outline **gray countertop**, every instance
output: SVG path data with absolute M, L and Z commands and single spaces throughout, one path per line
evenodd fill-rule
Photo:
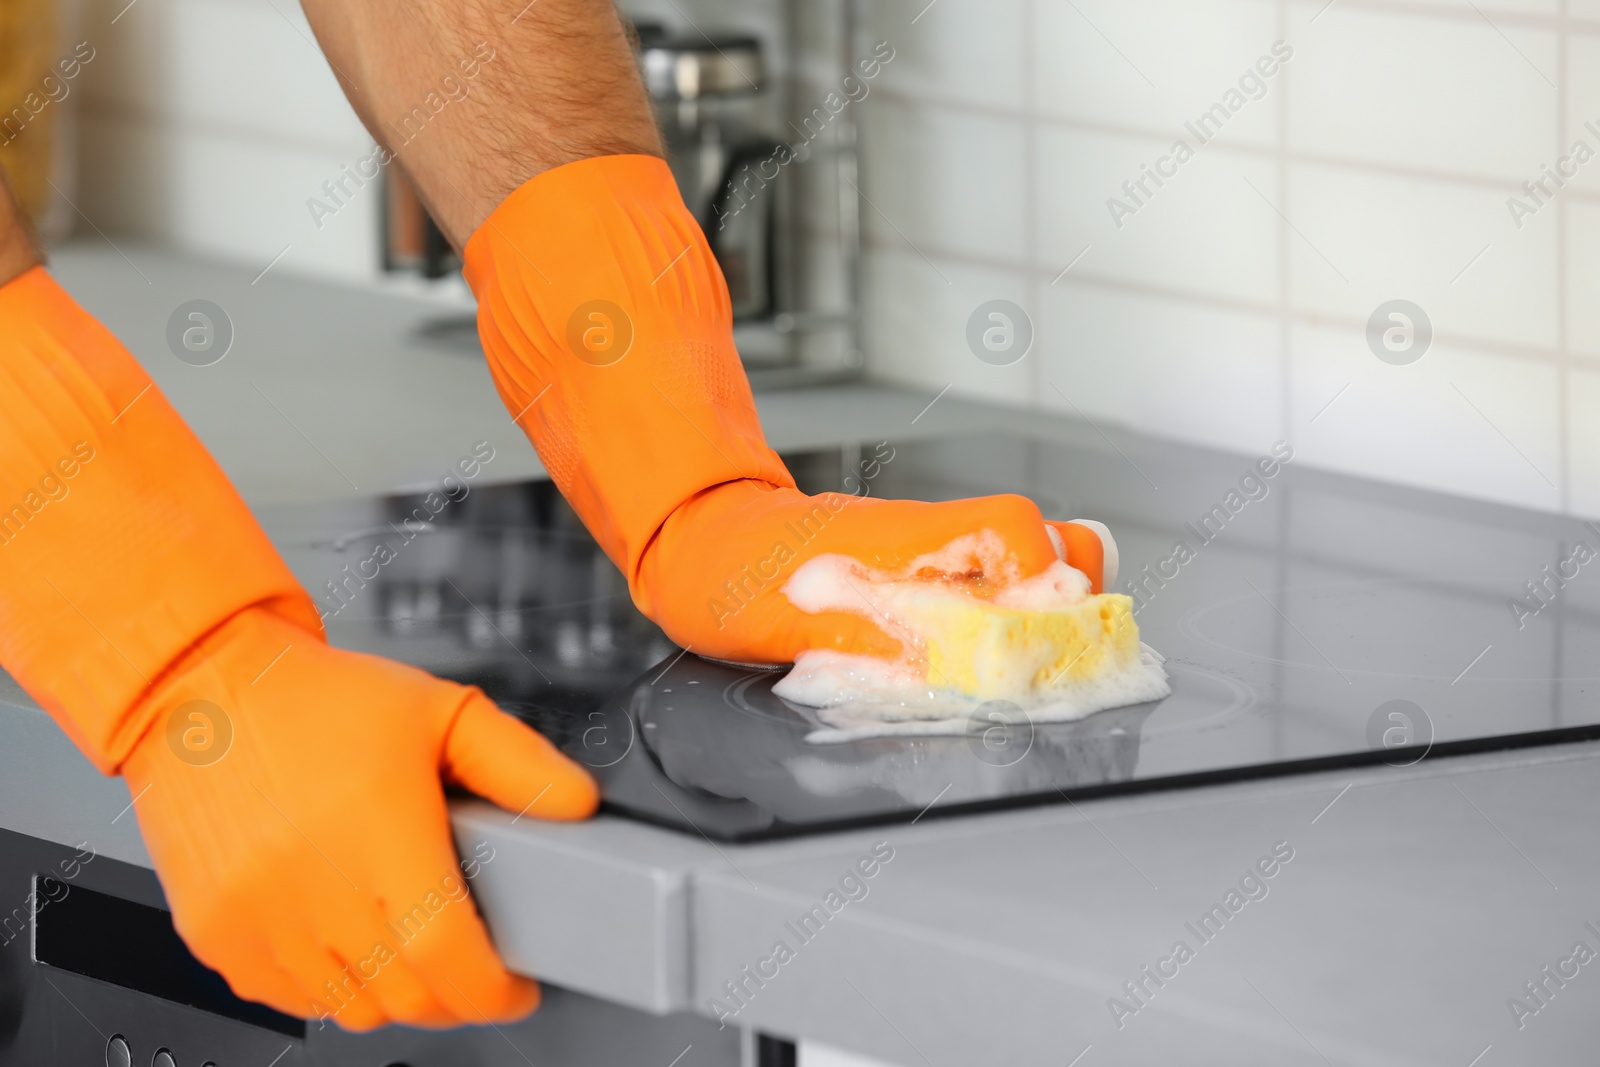
M 1585 965 L 1519 1026 L 1507 1003 L 1548 964 L 1555 968 L 1579 940 L 1600 951 L 1600 874 L 1590 825 L 1600 800 L 1600 746 L 1583 743 L 1160 792 L 751 845 L 724 845 L 607 816 L 575 827 L 533 824 L 473 801 L 454 810 L 459 840 L 491 840 L 498 856 L 475 883 L 481 905 L 511 965 L 568 987 L 652 1011 L 711 1011 L 729 981 L 748 983 L 737 1023 L 851 1049 L 901 1064 L 1441 1064 L 1574 1063 L 1593 1041 L 1600 968 Z M 59 257 L 59 275 L 145 362 L 254 504 L 385 491 L 427 481 L 475 440 L 488 438 L 515 462 L 495 463 L 498 479 L 538 474 L 537 459 L 504 413 L 481 365 L 467 354 L 418 347 L 409 330 L 428 310 L 406 301 L 266 275 L 263 279 L 128 248 L 148 286 L 111 250 L 75 249 Z M 89 840 L 101 853 L 147 865 L 122 782 L 100 778 L 28 698 L 13 689 L 0 717 L 0 821 L 12 830 L 65 843 Z M 1027 429 L 1109 451 L 1096 429 L 947 397 L 912 423 L 931 397 L 864 385 L 766 395 L 759 399 L 773 442 L 784 448 L 975 429 Z M 190 368 L 167 354 L 163 336 L 169 311 L 190 296 L 216 300 L 237 322 L 236 350 L 213 368 Z M 792 927 L 872 848 L 891 851 L 860 900 L 845 905 L 807 940 Z M 1294 852 L 1211 940 L 1196 938 L 1191 927 L 1273 848 Z M 1158 986 L 1143 975 L 1183 940 L 1193 952 Z M 745 977 L 782 939 L 795 951 L 760 984 Z M 1145 982 L 1147 1004 L 1124 993 L 1124 982 Z
M 454 823 L 463 845 L 488 839 L 497 853 L 474 887 L 501 950 L 516 969 L 633 1007 L 708 1013 L 711 997 L 735 1007 L 724 988 L 786 941 L 795 955 L 749 995 L 736 1023 L 851 1048 L 902 1064 L 1066 1064 L 1090 1045 L 1094 1063 L 1466 1064 L 1490 1045 L 1496 1062 L 1568 1062 L 1590 1043 L 1600 987 L 1582 970 L 1519 1030 L 1505 1002 L 1581 941 L 1600 948 L 1585 922 L 1600 924 L 1600 876 L 1589 823 L 1600 800 L 1600 750 L 1584 744 L 1152 794 L 755 845 L 720 845 L 610 817 L 575 826 L 532 825 L 476 801 L 457 805 Z M 38 710 L 8 706 L 0 717 L 0 806 L 8 829 L 70 844 L 87 839 L 103 854 L 147 865 L 122 782 L 100 778 Z M 863 855 L 885 842 L 894 855 L 851 902 L 803 943 L 793 927 Z M 1248 904 L 1207 944 L 1191 927 L 1281 841 L 1294 853 Z M 1119 1029 L 1106 1003 L 1153 966 L 1183 939 L 1195 952 Z

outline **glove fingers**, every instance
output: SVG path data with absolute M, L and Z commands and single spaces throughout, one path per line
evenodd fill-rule
M 345 1030 L 363 1032 L 384 1025 L 388 1020 L 373 997 L 365 996 L 353 974 L 346 971 L 344 962 L 326 948 L 318 947 L 314 936 L 307 930 L 289 932 L 277 939 L 272 948 L 277 965 L 300 986 L 305 1007 L 294 1014 L 333 1022 Z
M 810 614 L 789 607 L 788 612 L 793 618 L 789 625 L 791 649 L 788 656 L 791 661 L 798 652 L 810 649 L 828 649 L 893 659 L 899 656 L 904 646 L 911 641 L 911 635 L 903 630 L 897 634 L 892 621 L 877 615 L 879 622 L 846 612 L 834 611 Z
M 383 845 L 384 865 L 372 873 L 374 897 L 382 914 L 374 913 L 373 922 L 383 940 L 395 949 L 398 959 L 387 968 L 403 963 L 444 1010 L 463 1023 L 505 1022 L 521 1018 L 538 1006 L 538 985 L 508 973 L 496 953 L 462 875 L 442 790 L 436 786 L 431 790 L 414 790 L 401 804 L 405 816 L 399 824 L 426 831 Z M 483 728 L 492 732 L 502 719 L 543 746 L 544 739 L 503 713 L 474 689 L 469 703 L 481 706 Z M 506 744 L 491 733 L 477 743 L 481 745 Z M 552 786 L 544 799 L 556 793 L 559 786 Z
M 367 936 L 356 936 L 343 941 L 334 954 L 349 973 L 361 980 L 356 996 L 369 999 L 388 1021 L 409 1026 L 442 1029 L 476 1021 L 450 1012 L 434 995 L 426 981 L 416 971 L 402 953 L 393 926 L 384 927 L 375 916 Z
M 301 980 L 281 963 L 271 934 L 295 927 L 294 918 L 269 907 L 253 911 L 250 924 L 237 922 L 231 908 L 199 910 L 183 906 L 163 873 L 163 884 L 173 908 L 173 926 L 198 961 L 221 976 L 235 995 L 300 1019 L 314 1015 L 316 1010 Z M 141 811 L 141 827 L 150 816 Z
M 429 987 L 434 997 L 449 1011 L 471 1024 L 512 1022 L 527 1015 L 539 1005 L 541 995 L 537 982 L 509 973 L 502 964 L 469 897 L 450 904 L 435 915 L 426 930 L 400 947 L 402 955 Z
M 1025 575 L 1036 574 L 1057 557 L 1036 503 L 1013 493 L 933 503 L 866 499 L 840 513 L 848 521 L 836 524 L 820 541 L 837 532 L 839 547 L 827 546 L 826 551 L 842 551 L 872 566 L 892 570 L 910 563 L 913 558 L 942 549 L 956 539 L 987 530 L 999 535 Z
M 1107 546 L 1097 530 L 1078 521 L 1066 522 L 1046 520 L 1046 525 L 1060 537 L 1064 551 L 1063 560 L 1069 565 L 1085 574 L 1091 581 L 1091 593 L 1098 594 L 1106 592 Z
M 259 945 L 218 959 L 216 965 L 206 964 L 222 975 L 234 994 L 242 999 L 261 1004 L 293 1017 L 304 1018 L 312 1009 L 305 993 L 297 982 L 279 966 L 271 961 L 270 954 Z
M 542 819 L 571 820 L 587 818 L 597 807 L 599 796 L 594 781 L 583 768 L 565 756 L 536 731 L 503 712 L 478 690 L 472 690 L 446 737 L 443 772 L 448 779 L 510 811 Z

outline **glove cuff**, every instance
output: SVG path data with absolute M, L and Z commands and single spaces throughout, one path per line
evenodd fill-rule
M 152 688 L 192 645 L 244 608 L 259 604 L 319 635 L 318 613 L 214 460 L 126 349 L 39 267 L 0 287 L 0 664 L 48 711 L 101 771 L 114 774 L 160 709 L 145 701 Z
M 724 279 L 697 222 L 684 205 L 667 163 L 653 156 L 623 155 L 586 159 L 543 172 L 512 193 L 472 236 L 465 249 L 465 276 L 479 300 L 479 329 L 493 378 L 509 410 L 533 442 L 553 480 L 605 551 L 627 577 L 636 602 L 650 614 L 650 592 L 639 582 L 641 559 L 664 522 L 683 502 L 714 486 L 744 478 L 792 488 L 794 479 L 765 442 L 746 376 L 733 343 L 731 307 Z

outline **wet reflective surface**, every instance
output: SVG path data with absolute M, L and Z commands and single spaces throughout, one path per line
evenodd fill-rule
M 729 841 L 987 808 L 1354 763 L 1407 764 L 1456 752 L 1600 736 L 1600 564 L 1573 561 L 1577 544 L 1600 549 L 1600 534 L 1575 520 L 1466 501 L 1269 463 L 1157 444 L 1124 453 L 1009 436 L 858 446 L 788 457 L 803 487 L 939 500 L 1003 490 L 1028 494 L 1053 518 L 1094 517 L 1110 523 L 1120 543 L 1124 592 L 1136 593 L 1143 638 L 1166 656 L 1174 694 L 1162 702 L 1100 713 L 1078 723 L 1039 725 L 995 707 L 965 737 L 880 739 L 837 745 L 807 743 L 814 718 L 770 693 L 779 674 L 728 667 L 682 654 L 633 609 L 622 580 L 548 483 L 481 487 L 459 479 L 414 496 L 283 511 L 262 516 L 291 564 L 322 603 L 334 643 L 398 658 L 482 688 L 596 771 L 610 811 Z

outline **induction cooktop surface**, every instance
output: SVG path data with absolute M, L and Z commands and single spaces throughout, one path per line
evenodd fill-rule
M 965 736 L 884 738 L 839 744 L 810 743 L 815 715 L 772 694 L 781 672 L 731 668 L 679 650 L 632 607 L 624 582 L 548 482 L 482 486 L 458 475 L 418 494 L 273 512 L 263 518 L 292 567 L 321 602 L 333 643 L 394 657 L 483 689 L 595 771 L 609 811 L 717 840 L 748 840 L 1023 804 L 1064 803 L 1099 794 L 1362 764 L 1400 766 L 1468 751 L 1600 737 L 1600 566 L 1585 567 L 1600 531 L 1576 520 L 1305 470 L 1285 444 L 1237 457 L 1151 441 L 1121 450 L 1005 435 L 906 442 L 864 442 L 786 457 L 802 488 L 932 500 L 1011 491 L 1033 497 L 1049 518 L 1101 518 L 1117 534 L 1123 567 L 1117 590 L 1133 595 L 1143 639 L 1164 655 L 1174 692 L 1163 701 L 1099 713 L 1076 723 L 1034 724 L 1010 704 L 980 707 Z

